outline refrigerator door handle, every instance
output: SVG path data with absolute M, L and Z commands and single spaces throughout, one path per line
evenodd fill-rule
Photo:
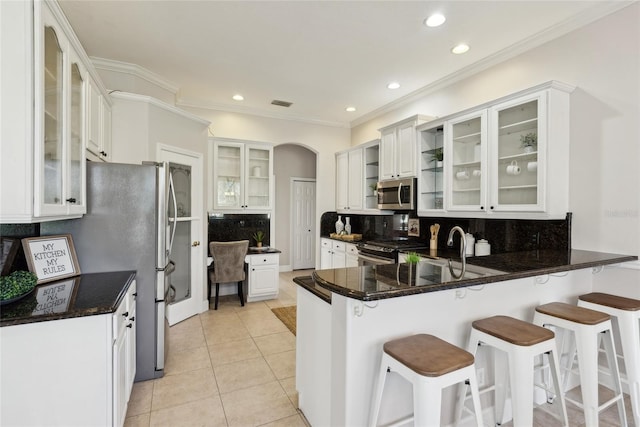
M 171 234 L 171 236 L 168 247 L 168 255 L 172 254 L 171 253 L 174 240 L 177 226 L 177 218 L 178 214 L 177 209 L 177 204 L 174 184 L 172 174 L 170 171 L 169 176 L 169 187 L 173 201 L 173 210 L 174 214 L 173 223 L 173 228 Z M 171 217 L 169 220 L 171 221 Z

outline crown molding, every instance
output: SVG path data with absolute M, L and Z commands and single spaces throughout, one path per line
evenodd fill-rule
M 489 68 L 573 31 L 615 12 L 632 5 L 636 1 L 614 1 L 600 3 L 586 11 L 548 28 L 459 70 L 383 106 L 365 114 L 350 122 L 352 128 L 362 124 L 379 116 L 385 114 L 412 103 L 428 95 L 474 75 Z
M 316 125 L 349 129 L 351 125 L 347 122 L 342 122 L 313 119 L 291 115 L 268 112 L 262 110 L 244 106 L 231 106 L 227 104 L 207 102 L 185 98 L 176 99 L 176 106 L 225 112 L 229 112 L 256 116 L 297 122 Z
M 136 64 L 96 57 L 90 57 L 91 61 L 96 69 L 101 69 L 107 71 L 129 74 L 147 81 L 161 88 L 170 92 L 175 96 L 178 93 L 179 89 L 178 85 L 147 69 Z
M 144 102 L 194 121 L 201 124 L 207 128 L 211 123 L 211 122 L 188 112 L 149 96 L 136 94 L 127 92 L 113 91 L 109 94 L 112 98 L 140 102 Z

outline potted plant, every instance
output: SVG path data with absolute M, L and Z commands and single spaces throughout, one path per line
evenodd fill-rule
M 537 134 L 535 133 L 528 133 L 520 136 L 521 146 L 524 150 L 525 153 L 530 153 L 536 151 L 537 147 Z
M 371 183 L 369 186 L 372 191 L 373 196 L 376 196 L 377 194 L 377 183 Z
M 265 233 L 263 231 L 259 230 L 260 231 L 255 232 L 252 237 L 256 242 L 256 246 L 258 247 L 262 247 L 263 241 L 265 237 Z
M 417 253 L 413 252 L 408 252 L 410 253 L 407 253 L 405 258 L 405 262 L 411 264 L 415 264 L 419 262 L 420 261 L 420 257 Z
M 440 148 L 436 148 L 432 154 L 432 161 L 436 162 L 436 167 L 442 167 L 443 163 L 443 147 L 438 147 Z

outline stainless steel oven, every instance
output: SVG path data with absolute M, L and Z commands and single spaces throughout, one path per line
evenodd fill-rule
M 397 238 L 393 239 L 386 239 L 374 240 L 358 243 L 358 266 L 389 264 L 393 264 L 398 262 L 398 255 L 401 250 L 409 250 L 426 249 L 427 245 L 423 242 L 418 240 L 412 240 L 405 238 Z

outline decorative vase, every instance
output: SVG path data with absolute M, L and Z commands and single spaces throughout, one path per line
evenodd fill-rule
M 524 145 L 524 153 L 531 153 L 535 151 L 534 147 L 530 145 L 526 145 L 525 147 Z
M 341 215 L 338 215 L 338 219 L 335 224 L 336 233 L 339 234 L 344 230 L 344 224 L 341 219 Z
M 351 234 L 351 230 L 350 217 L 345 217 L 346 223 L 344 227 L 344 229 L 347 235 L 349 235 Z

